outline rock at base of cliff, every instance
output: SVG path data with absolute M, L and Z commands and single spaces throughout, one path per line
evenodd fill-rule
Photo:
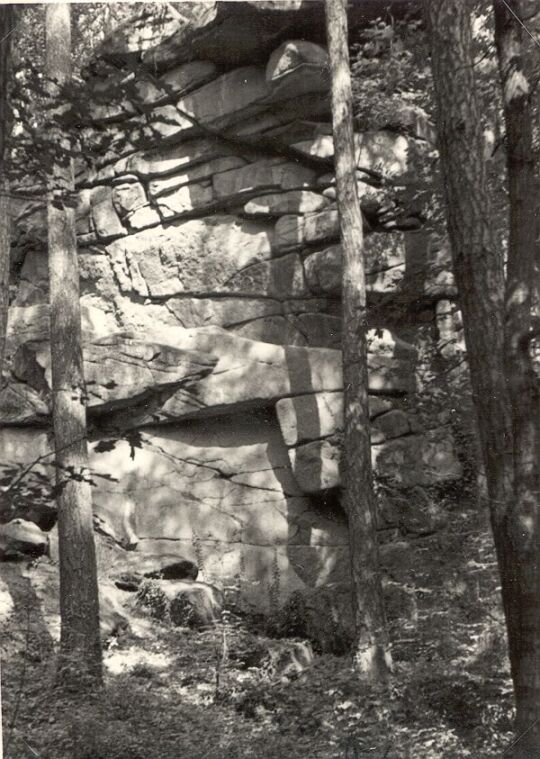
M 47 534 L 42 531 L 35 523 L 18 518 L 12 520 L 6 524 L 0 525 L 0 559 L 4 561 L 20 559 L 30 557 L 39 557 L 46 553 L 48 549 L 48 541 Z
M 149 609 L 150 613 L 157 618 L 170 620 L 174 625 L 196 629 L 201 629 L 216 624 L 220 619 L 223 606 L 223 595 L 219 589 L 206 583 L 187 580 L 151 580 L 145 582 L 140 586 L 137 596 L 137 601 L 140 605 Z

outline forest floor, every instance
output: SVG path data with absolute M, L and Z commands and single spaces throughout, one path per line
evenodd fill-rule
M 318 759 L 445 759 L 502 757 L 511 742 L 512 699 L 504 643 L 504 631 L 498 599 L 495 560 L 484 516 L 455 508 L 446 530 L 420 540 L 415 551 L 414 582 L 415 610 L 406 623 L 396 617 L 391 623 L 395 675 L 388 690 L 371 688 L 357 682 L 348 656 L 316 655 L 312 665 L 295 678 L 277 677 L 249 664 L 253 653 L 272 641 L 233 623 L 205 632 L 196 632 L 141 617 L 139 629 L 110 640 L 105 651 L 106 679 L 104 690 L 84 695 L 66 692 L 54 685 L 54 653 L 39 622 L 19 598 L 2 634 L 4 733 L 5 759 Z

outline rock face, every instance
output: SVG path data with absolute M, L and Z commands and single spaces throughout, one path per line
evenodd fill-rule
M 89 139 L 90 165 L 77 166 L 78 195 L 77 222 L 90 445 L 96 530 L 120 546 L 108 568 L 109 584 L 133 591 L 146 582 L 184 583 L 170 602 L 182 617 L 189 597 L 214 617 L 220 601 L 205 589 L 239 582 L 246 602 L 268 612 L 295 591 L 348 584 L 347 523 L 339 507 L 340 445 L 343 423 L 341 359 L 341 257 L 331 135 L 328 67 L 322 4 L 311 0 L 214 2 L 155 7 L 151 20 L 144 11 L 105 42 L 99 56 L 113 64 L 110 75 L 88 80 L 89 98 L 102 95 L 93 112 L 99 128 Z M 427 249 L 416 209 L 394 205 L 380 189 L 386 178 L 398 186 L 411 180 L 422 139 L 384 130 L 356 135 L 358 186 L 365 218 L 367 283 L 373 330 L 370 334 L 369 385 L 374 465 L 380 476 L 401 488 L 427 487 L 459 478 L 461 473 L 450 436 L 438 420 L 425 432 L 406 405 L 416 386 L 416 329 L 436 314 L 437 300 L 452 297 L 443 247 Z M 43 210 L 37 203 L 14 206 L 16 288 L 9 321 L 7 382 L 0 392 L 0 463 L 13 473 L 35 461 L 33 476 L 49 476 L 51 463 L 47 274 Z M 365 24 L 378 15 L 377 1 L 352 10 L 352 24 Z M 130 80 L 134 87 L 117 103 L 118 83 Z M 16 513 L 20 516 L 25 494 L 18 488 Z M 391 12 L 398 14 L 408 3 L 395 2 Z M 412 303 L 406 319 L 395 311 Z M 36 537 L 40 552 L 46 538 Z

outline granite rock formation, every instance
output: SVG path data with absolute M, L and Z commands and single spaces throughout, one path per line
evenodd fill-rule
M 81 292 L 96 521 L 122 549 L 114 571 L 122 574 L 121 552 L 129 546 L 124 568 L 141 574 L 147 557 L 162 553 L 195 564 L 201 581 L 217 585 L 239 577 L 245 597 L 264 610 L 272 597 L 284 600 L 294 591 L 347 583 L 347 528 L 339 503 L 339 469 L 342 410 L 339 219 L 335 200 L 328 72 L 320 2 L 259 2 L 163 5 L 154 18 L 141 15 L 104 43 L 97 58 L 110 64 L 106 79 L 98 65 L 89 68 L 88 88 L 95 101 L 96 140 L 107 134 L 107 145 L 94 161 L 77 164 L 79 203 L 77 211 Z M 415 135 L 383 130 L 357 135 L 357 176 L 365 222 L 369 301 L 373 312 L 369 362 L 373 457 L 379 475 L 399 488 L 428 487 L 460 479 L 461 469 L 450 434 L 438 419 L 424 430 L 406 403 L 416 385 L 416 328 L 437 315 L 437 304 L 452 296 L 444 252 L 431 250 L 418 207 L 390 200 L 383 185 L 404 186 L 415 173 L 415 158 L 427 144 Z M 4 466 L 29 466 L 46 473 L 51 460 L 46 248 L 40 204 L 19 203 L 15 210 L 14 259 L 18 266 L 8 334 L 9 377 L 0 394 L 0 459 Z M 366 24 L 375 8 L 368 2 L 353 23 Z M 380 519 L 384 530 L 401 525 L 400 514 Z

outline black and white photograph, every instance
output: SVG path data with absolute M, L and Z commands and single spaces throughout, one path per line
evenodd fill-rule
M 536 0 L 218 0 L 12 3 L 0 4 L 0 759 L 540 759 L 540 1 Z

